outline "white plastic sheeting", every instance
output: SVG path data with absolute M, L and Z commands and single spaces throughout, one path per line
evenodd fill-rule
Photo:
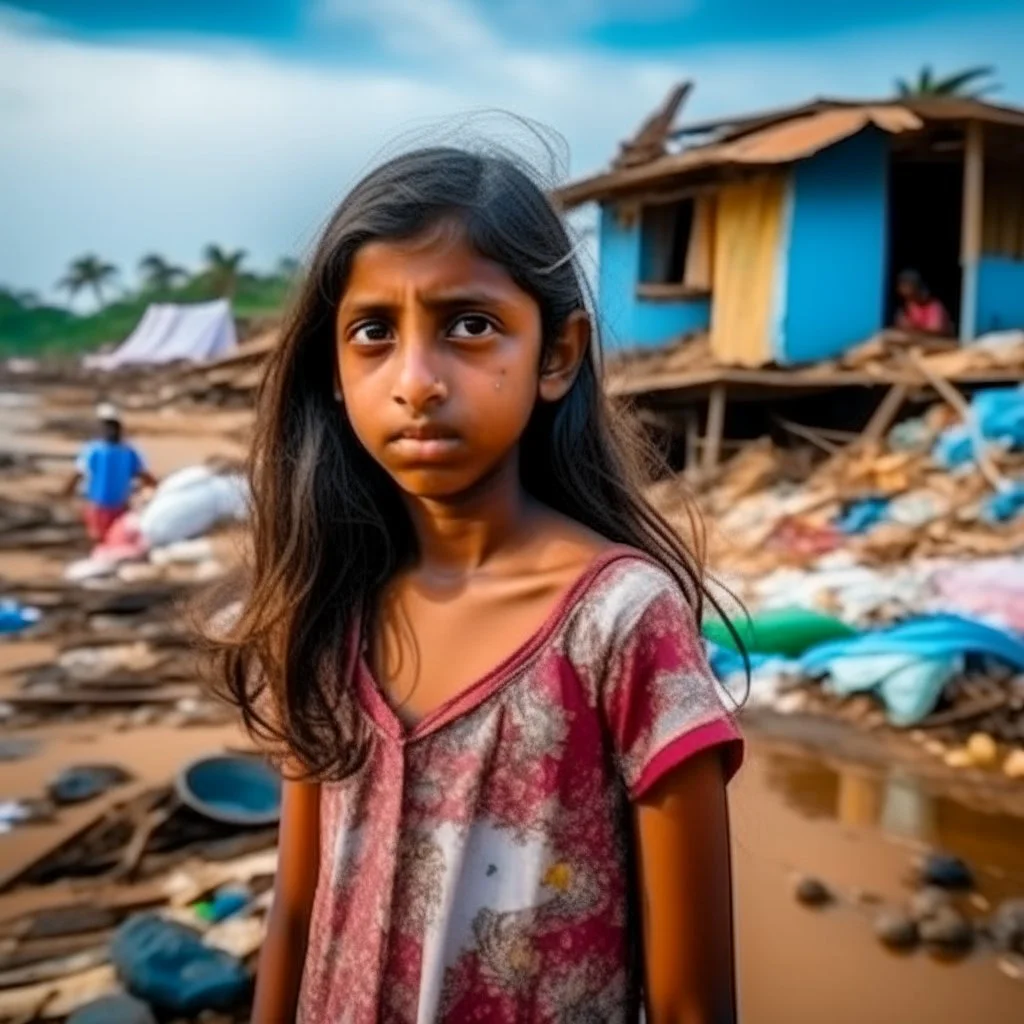
M 179 361 L 202 362 L 218 359 L 231 353 L 237 345 L 235 326 L 229 302 L 224 299 L 211 302 L 187 305 L 163 304 L 150 305 L 133 332 L 117 350 L 107 355 L 91 358 L 88 363 L 104 370 L 134 364 L 161 364 Z
M 166 478 L 157 489 L 146 508 L 139 515 L 140 531 L 148 547 L 154 549 L 202 536 L 218 524 L 230 521 L 244 521 L 248 514 L 249 494 L 246 479 L 239 475 L 221 476 L 204 466 L 196 466 L 183 469 Z

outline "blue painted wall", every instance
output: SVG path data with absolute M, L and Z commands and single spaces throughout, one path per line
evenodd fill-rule
M 781 363 L 798 363 L 831 357 L 872 335 L 883 326 L 887 239 L 887 136 L 873 128 L 829 148 L 796 165 L 793 170 L 786 255 L 780 268 L 783 297 L 779 311 L 780 333 L 775 356 Z
M 989 256 L 982 258 L 978 268 L 978 282 L 976 328 L 977 334 L 1024 327 L 1024 261 L 1017 261 L 1006 258 Z
M 600 215 L 598 298 L 603 323 L 605 344 L 609 348 L 653 347 L 670 342 L 682 334 L 709 327 L 710 321 L 710 301 L 706 299 L 671 300 L 667 301 L 640 299 L 637 294 L 641 263 L 641 237 L 639 216 L 627 227 L 621 226 L 611 205 L 604 205 Z

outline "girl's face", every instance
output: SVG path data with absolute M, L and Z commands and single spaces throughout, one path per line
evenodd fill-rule
M 336 318 L 337 365 L 344 405 L 353 428 L 364 447 L 406 493 L 421 498 L 450 498 L 464 493 L 516 455 L 517 446 L 539 397 L 552 401 L 568 390 L 575 369 L 541 373 L 541 324 L 539 307 L 532 297 L 517 286 L 504 268 L 476 253 L 457 223 L 443 222 L 413 239 L 369 242 L 356 253 Z

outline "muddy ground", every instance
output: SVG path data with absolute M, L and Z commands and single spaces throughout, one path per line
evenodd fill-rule
M 1007 896 L 1024 896 L 1024 799 L 1006 786 L 997 791 L 918 770 L 912 758 L 900 756 L 844 726 L 781 722 L 753 714 L 746 723 L 749 745 L 747 764 L 731 790 L 742 1019 L 748 1024 L 836 1024 L 982 1021 L 1003 1024 L 1024 1020 L 1024 983 L 1003 972 L 995 955 L 984 948 L 951 963 L 920 952 L 901 956 L 884 950 L 871 935 L 878 904 L 906 901 L 910 863 L 923 851 L 936 846 L 970 860 L 980 878 L 972 912 Z M 92 759 L 121 763 L 136 776 L 135 786 L 165 781 L 188 759 L 242 742 L 232 726 L 125 726 L 123 716 L 94 715 L 75 721 L 46 722 L 17 730 L 1 727 L 0 738 L 30 740 L 32 749 L 20 759 L 0 762 L 0 800 L 38 796 L 55 770 Z M 0 448 L 47 455 L 39 476 L 0 483 L 0 496 L 22 500 L 55 496 L 70 459 L 83 439 L 75 424 L 87 420 L 92 397 L 78 392 L 0 401 Z M 245 413 L 205 411 L 128 416 L 128 428 L 159 476 L 212 455 L 244 455 Z M 52 824 L 20 826 L 0 838 L 0 877 L 70 833 L 96 809 L 88 805 L 62 812 Z M 52 553 L 0 551 L 0 576 L 9 579 L 56 579 L 64 562 Z M 54 655 L 49 644 L 0 640 L 0 700 L 15 685 L 11 672 Z M 838 895 L 835 904 L 816 911 L 793 900 L 793 877 L 810 873 L 826 881 Z M 25 898 L 24 890 L 0 895 L 0 920 L 10 916 Z

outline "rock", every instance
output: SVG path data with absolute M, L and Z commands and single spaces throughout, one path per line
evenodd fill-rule
M 132 917 L 117 930 L 111 943 L 111 959 L 126 987 L 135 995 L 149 1003 L 156 1012 L 170 1016 L 194 1017 L 205 1010 L 228 1010 L 244 1001 L 249 993 L 251 979 L 243 963 L 228 953 L 205 945 L 199 933 L 180 923 L 160 918 L 153 914 L 140 914 Z
M 802 876 L 797 880 L 794 892 L 797 900 L 805 906 L 820 907 L 832 902 L 834 898 L 829 888 L 817 878 L 810 876 Z
M 66 1024 L 156 1024 L 156 1019 L 148 1006 L 130 995 L 120 994 L 103 997 L 80 1008 L 67 1017 Z
M 995 741 L 988 733 L 978 732 L 971 735 L 967 741 L 966 748 L 974 765 L 978 767 L 992 767 L 998 762 L 999 752 Z
M 1006 758 L 1003 764 L 1003 771 L 1005 775 L 1012 779 L 1024 779 L 1024 749 L 1019 748 L 1012 751 Z
M 945 908 L 951 906 L 951 898 L 947 890 L 934 886 L 928 886 L 913 894 L 910 901 L 910 913 L 914 920 L 919 923 L 934 916 Z
M 973 945 L 974 933 L 972 926 L 963 915 L 951 907 L 946 907 L 919 924 L 918 928 L 921 939 L 925 944 L 935 948 L 951 951 L 968 949 Z
M 1001 903 L 990 920 L 990 930 L 996 947 L 1002 952 L 1015 952 L 1024 954 L 1024 899 L 1013 899 Z
M 974 883 L 973 873 L 965 862 L 959 858 L 948 854 L 934 852 L 927 854 L 921 865 L 920 872 L 921 881 L 925 884 L 953 890 L 961 890 L 973 888 Z
M 912 949 L 917 945 L 919 938 L 917 922 L 909 915 L 900 911 L 883 911 L 876 919 L 874 923 L 874 932 L 883 945 L 893 949 Z
M 949 768 L 960 769 L 974 767 L 975 763 L 969 750 L 965 747 L 956 747 L 947 751 L 944 756 L 944 762 Z

